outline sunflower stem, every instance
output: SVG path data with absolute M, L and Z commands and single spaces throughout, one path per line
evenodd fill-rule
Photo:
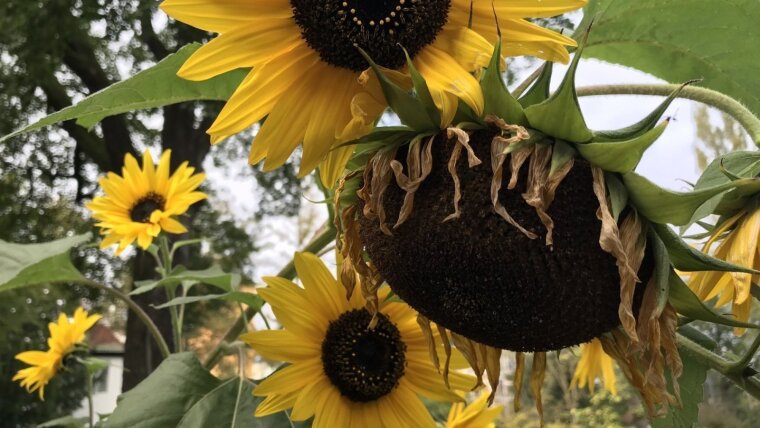
M 740 374 L 746 371 L 750 364 L 757 351 L 760 346 L 760 331 L 756 336 L 752 344 L 743 357 L 734 363 L 729 366 L 727 370 L 732 373 L 736 373 Z
M 714 107 L 730 115 L 742 125 L 754 143 L 760 147 L 760 120 L 746 107 L 740 102 L 719 92 L 705 88 L 693 86 L 687 86 L 682 89 L 677 97 L 696 101 Z M 576 88 L 578 97 L 587 96 L 614 95 L 637 95 L 668 96 L 682 85 L 672 84 L 622 84 L 618 85 L 600 85 Z
M 86 378 L 86 384 L 88 405 L 89 419 L 89 427 L 91 428 L 95 427 L 94 413 L 93 394 L 93 374 L 90 370 L 86 370 L 87 373 Z
M 710 368 L 714 369 L 756 399 L 760 400 L 760 381 L 755 377 L 753 373 L 745 373 L 745 370 L 737 372 L 732 369 L 733 363 L 703 347 L 685 336 L 678 334 L 678 345 L 680 352 L 688 353 L 693 358 Z
M 159 253 L 164 268 L 161 270 L 162 280 L 170 276 L 173 266 L 172 253 L 169 248 L 168 238 L 164 235 L 159 236 Z M 175 352 L 182 352 L 182 328 L 180 323 L 180 319 L 177 307 L 174 305 L 169 307 L 173 334 L 173 345 Z M 170 302 L 176 298 L 176 287 L 171 285 L 165 287 L 167 298 L 167 302 Z M 182 313 L 185 308 L 181 308 Z
M 544 64 L 539 67 L 530 75 L 524 80 L 512 91 L 512 95 L 516 98 L 520 97 L 530 86 L 534 82 L 538 79 L 542 72 L 546 64 Z
M 169 347 L 155 324 L 143 309 L 138 305 L 127 295 L 113 288 L 87 278 L 83 278 L 75 282 L 83 285 L 101 290 L 124 302 L 138 317 L 144 324 L 154 339 L 163 358 L 167 358 L 170 354 Z
M 225 344 L 235 341 L 245 328 L 245 316 L 249 319 L 255 315 L 257 309 L 249 307 L 236 321 L 213 351 L 207 356 L 204 362 L 204 367 L 210 370 L 216 365 L 223 355 Z M 322 232 L 310 243 L 301 251 L 307 252 L 317 253 L 335 239 L 336 231 L 333 223 L 325 223 L 321 228 Z M 277 276 L 283 278 L 291 280 L 297 276 L 293 259 L 289 263 L 278 272 Z

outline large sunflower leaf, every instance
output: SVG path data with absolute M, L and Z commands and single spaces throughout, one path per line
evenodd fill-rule
M 699 299 L 676 273 L 671 270 L 669 282 L 669 302 L 676 310 L 680 314 L 690 318 L 733 327 L 758 329 L 760 326 L 754 324 L 742 322 L 732 318 L 718 314 L 715 310 L 707 306 Z
M 576 148 L 582 156 L 593 164 L 598 166 L 607 171 L 616 172 L 626 172 L 633 171 L 640 161 L 644 153 L 663 133 L 669 122 L 666 120 L 659 125 L 641 135 L 631 138 L 633 139 L 622 141 L 607 141 L 575 144 Z
M 91 234 L 87 233 L 50 242 L 38 244 L 15 244 L 0 240 L 0 292 L 22 287 L 54 282 L 76 281 L 83 278 L 82 274 L 74 267 L 70 260 L 69 253 L 71 249 L 84 243 L 91 239 Z
M 286 414 L 281 413 L 258 419 L 252 415 L 262 398 L 253 398 L 251 393 L 252 383 L 245 379 L 236 377 L 224 382 L 216 378 L 204 369 L 194 354 L 189 352 L 171 355 L 147 378 L 133 389 L 121 395 L 115 410 L 101 425 L 105 428 L 154 428 L 203 426 L 225 428 L 247 427 L 262 428 L 291 427 Z
M 182 48 L 176 53 L 168 56 L 157 64 L 126 79 L 89 96 L 78 103 L 47 116 L 36 122 L 1 138 L 0 143 L 15 136 L 57 123 L 75 119 L 80 126 L 90 128 L 106 117 L 136 110 L 154 108 L 177 103 L 195 100 L 227 100 L 245 76 L 246 70 L 238 70 L 201 82 L 188 81 L 175 75 L 184 63 L 201 45 L 196 42 Z
M 178 268 L 167 277 L 159 280 L 153 280 L 141 281 L 137 283 L 137 287 L 129 294 L 134 295 L 142 294 L 152 290 L 158 287 L 163 287 L 174 286 L 182 284 L 194 284 L 201 283 L 211 285 L 228 292 L 238 289 L 241 279 L 240 275 L 227 273 L 222 270 L 219 266 L 213 266 L 204 270 L 187 270 L 182 268 Z
M 704 78 L 702 85 L 730 96 L 744 103 L 756 114 L 760 114 L 760 76 L 757 72 L 757 41 L 760 37 L 760 4 L 755 0 L 733 0 L 719 8 L 714 0 L 639 0 L 633 1 L 591 0 L 586 8 L 584 22 L 578 28 L 585 28 L 592 19 L 593 26 L 586 49 L 586 56 L 639 69 L 673 83 L 683 82 L 695 78 Z
M 681 406 L 670 406 L 667 414 L 663 417 L 652 420 L 652 428 L 691 428 L 697 423 L 699 410 L 699 404 L 703 401 L 704 385 L 709 367 L 693 356 L 691 352 L 684 348 L 679 348 L 679 352 L 683 366 L 683 373 L 678 379 L 681 401 Z M 672 378 L 668 377 L 668 389 L 673 392 Z M 680 336 L 679 340 L 688 340 Z
M 689 224 L 698 219 L 695 215 L 703 204 L 717 195 L 727 191 L 734 191 L 744 194 L 754 193 L 760 191 L 760 179 L 743 179 L 730 182 L 719 185 L 690 192 L 675 192 L 658 186 L 644 177 L 632 172 L 621 174 L 634 206 L 649 219 L 657 223 L 680 225 Z
M 241 291 L 233 291 L 223 294 L 211 294 L 199 296 L 190 296 L 178 297 L 160 305 L 153 305 L 157 309 L 163 309 L 169 307 L 219 299 L 234 302 L 243 303 L 256 310 L 259 311 L 265 302 L 261 297 L 256 294 L 249 293 Z

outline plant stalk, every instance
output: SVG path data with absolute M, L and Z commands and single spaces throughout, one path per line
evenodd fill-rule
M 204 367 L 209 370 L 213 368 L 223 356 L 224 348 L 224 344 L 234 342 L 246 328 L 245 320 L 250 319 L 256 314 L 257 310 L 253 308 L 249 307 L 236 321 L 213 351 L 207 356 L 204 362 Z M 336 231 L 332 223 L 325 223 L 322 227 L 322 232 L 310 243 L 301 251 L 307 252 L 317 253 L 335 239 Z M 286 266 L 281 269 L 277 276 L 283 278 L 291 280 L 296 277 L 296 273 L 293 259 Z
M 93 393 L 93 374 L 87 369 L 86 381 L 87 395 L 89 415 L 89 427 L 94 428 L 95 426 L 94 412 Z
M 730 115 L 741 124 L 755 144 L 760 148 L 760 120 L 750 110 L 737 100 L 714 90 L 695 86 L 686 86 L 681 90 L 679 97 L 699 102 L 716 108 Z M 587 96 L 614 95 L 636 95 L 667 96 L 682 85 L 672 84 L 622 84 L 618 85 L 599 85 L 576 88 L 578 97 Z
M 161 270 L 162 279 L 167 278 L 171 273 L 173 267 L 172 252 L 169 250 L 168 239 L 164 234 L 159 239 L 159 252 L 163 267 Z M 182 352 L 182 328 L 177 307 L 173 305 L 169 307 L 173 334 L 173 344 L 175 352 Z M 166 286 L 165 289 L 168 303 L 176 298 L 176 286 Z M 184 312 L 184 306 L 180 310 Z

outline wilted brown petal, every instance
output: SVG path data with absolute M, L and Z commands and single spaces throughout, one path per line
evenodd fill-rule
M 403 166 L 396 160 L 392 161 L 390 166 L 393 170 L 398 186 L 406 191 L 405 197 L 396 223 L 393 229 L 397 228 L 406 221 L 411 214 L 413 207 L 414 195 L 423 181 L 428 177 L 432 170 L 433 163 L 432 154 L 432 146 L 435 136 L 432 136 L 424 145 L 420 142 L 413 143 L 410 147 L 407 157 L 407 167 L 409 172 L 409 176 L 403 175 Z
M 516 364 L 513 381 L 514 394 L 513 401 L 513 408 L 514 412 L 518 412 L 521 406 L 520 402 L 524 378 L 525 366 L 525 355 L 521 352 L 517 352 L 515 355 L 515 362 Z
M 546 366 L 546 352 L 536 352 L 533 357 L 533 363 L 530 382 L 531 390 L 535 400 L 536 407 L 540 420 L 540 425 L 544 427 L 544 420 L 542 398 L 542 389 L 544 381 Z
M 473 389 L 474 391 L 483 385 L 482 378 L 485 370 L 485 367 L 481 357 L 480 358 L 478 350 L 479 344 L 467 338 L 459 335 L 453 332 L 450 332 L 452 341 L 456 347 L 462 354 L 468 362 L 475 373 L 477 380 L 477 382 Z
M 372 168 L 372 172 L 370 190 L 370 203 L 371 209 L 377 215 L 380 229 L 387 235 L 391 235 L 392 233 L 385 222 L 386 216 L 383 200 L 383 196 L 392 179 L 392 170 L 390 164 L 395 159 L 396 151 L 395 148 L 389 151 L 377 153 L 372 159 L 370 163 Z
M 452 351 L 451 346 L 450 340 L 446 329 L 440 325 L 436 324 L 440 336 L 443 344 L 446 358 L 444 363 L 443 376 L 444 382 L 447 388 L 450 388 L 449 378 L 450 364 Z
M 491 392 L 488 398 L 489 407 L 492 404 L 496 394 L 499 383 L 501 366 L 500 365 L 500 361 L 502 350 L 498 348 L 491 347 L 486 345 L 481 345 L 485 351 L 485 363 L 487 375 L 491 389 Z
M 431 325 L 430 320 L 421 314 L 418 313 L 416 319 L 417 323 L 422 331 L 425 338 L 430 356 L 431 361 L 435 367 L 440 374 L 440 362 L 439 357 L 437 352 L 437 348 L 434 335 L 432 329 Z

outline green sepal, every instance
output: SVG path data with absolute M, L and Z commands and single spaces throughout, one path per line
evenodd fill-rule
M 646 178 L 633 172 L 622 173 L 623 180 L 628 190 L 630 198 L 634 206 L 648 219 L 657 223 L 680 225 L 690 224 L 697 220 L 701 219 L 699 210 L 702 205 L 710 199 L 727 191 L 735 191 L 741 194 L 754 193 L 760 191 L 760 179 L 744 179 L 726 183 L 712 187 L 688 192 L 676 192 L 661 188 Z
M 719 314 L 713 309 L 707 306 L 693 293 L 676 272 L 671 270 L 669 278 L 669 302 L 676 310 L 680 314 L 689 318 L 734 327 L 756 329 L 760 327 L 754 324 L 742 322 Z
M 659 224 L 651 224 L 652 229 L 659 237 L 667 249 L 671 262 L 676 269 L 689 272 L 704 271 L 741 272 L 756 274 L 760 274 L 760 272 L 752 269 L 740 266 L 715 258 L 696 249 L 685 242 L 672 230 L 667 225 Z
M 661 136 L 670 121 L 666 120 L 659 125 L 645 133 L 626 141 L 612 141 L 598 142 L 594 141 L 590 143 L 576 144 L 576 148 L 583 157 L 593 164 L 607 171 L 618 172 L 626 172 L 633 171 L 640 161 L 645 151 Z
M 404 90 L 387 78 L 380 68 L 369 56 L 365 51 L 357 47 L 362 56 L 367 60 L 378 79 L 383 92 L 390 107 L 400 118 L 401 122 L 418 131 L 424 131 L 434 129 L 439 129 L 439 122 L 433 122 L 427 113 L 425 107 L 422 102 L 409 93 Z
M 356 145 L 356 150 L 346 166 L 349 171 L 356 171 L 365 167 L 370 158 L 375 154 L 383 150 L 389 150 L 409 142 L 416 137 L 422 137 L 434 135 L 439 132 L 438 130 L 419 133 L 420 132 L 410 128 L 402 126 L 396 126 L 392 127 L 383 127 L 377 128 L 367 135 L 355 140 L 340 145 Z
M 544 102 L 550 97 L 550 87 L 553 68 L 553 63 L 548 61 L 543 64 L 541 73 L 531 87 L 517 100 L 524 108 Z
M 692 80 L 683 84 L 673 91 L 663 102 L 641 121 L 627 127 L 616 130 L 602 131 L 594 131 L 594 141 L 620 141 L 633 139 L 642 135 L 654 128 L 671 103 L 675 100 L 683 89 L 689 85 L 698 82 L 698 80 Z
M 484 116 L 492 114 L 502 119 L 511 124 L 526 125 L 526 118 L 521 105 L 512 95 L 507 88 L 503 81 L 500 68 L 501 58 L 501 38 L 499 37 L 489 64 L 483 73 L 480 83 L 484 98 Z
M 98 358 L 89 356 L 91 357 L 79 358 L 77 356 L 76 361 L 85 367 L 86 370 L 89 375 L 94 375 L 103 370 L 108 368 L 109 362 L 105 360 Z
M 553 176 L 555 172 L 563 167 L 563 166 L 576 157 L 576 150 L 569 144 L 562 141 L 556 141 L 553 147 L 550 171 L 549 173 L 549 177 Z
M 415 91 L 420 102 L 424 107 L 432 123 L 441 124 L 441 113 L 435 103 L 425 80 L 415 67 L 406 49 L 402 47 L 407 61 L 407 65 L 410 73 Z
M 607 189 L 611 213 L 616 221 L 619 221 L 619 217 L 623 210 L 627 207 L 629 198 L 628 192 L 625 186 L 616 173 L 605 172 L 605 182 Z
M 558 90 L 548 99 L 542 103 L 529 106 L 524 110 L 530 126 L 556 138 L 575 143 L 583 143 L 591 140 L 593 136 L 586 123 L 580 108 L 575 88 L 575 77 L 577 69 L 583 50 L 582 44 L 576 52 L 572 62 Z
M 670 258 L 666 247 L 657 234 L 652 228 L 649 228 L 647 235 L 647 244 L 652 250 L 652 255 L 654 259 L 654 268 L 653 275 L 654 281 L 657 291 L 657 304 L 655 312 L 658 316 L 662 313 L 668 301 L 669 295 L 669 275 L 672 270 Z
M 459 98 L 458 103 L 457 111 L 454 117 L 453 122 L 457 127 L 461 128 L 460 124 L 477 124 L 479 127 L 479 129 L 485 129 L 488 127 L 483 120 L 472 108 Z

